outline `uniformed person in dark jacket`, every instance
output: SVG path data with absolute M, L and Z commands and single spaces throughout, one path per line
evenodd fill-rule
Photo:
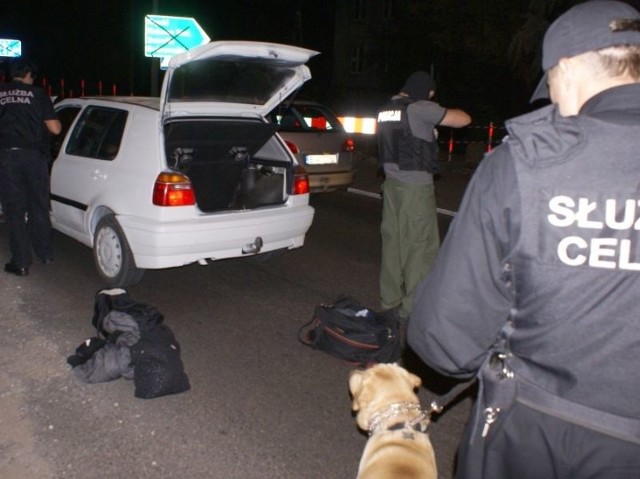
M 533 98 L 549 97 L 553 104 L 507 122 L 508 140 L 482 161 L 470 183 L 431 274 L 416 288 L 413 312 L 408 325 L 408 342 L 427 364 L 445 374 L 461 378 L 480 377 L 479 395 L 458 452 L 457 478 L 518 479 L 563 478 L 640 478 L 640 246 L 640 13 L 624 2 L 595 0 L 572 7 L 549 27 L 543 43 L 543 69 L 546 73 Z
M 40 88 L 33 86 L 36 70 L 34 65 L 25 58 L 16 58 L 10 65 L 9 70 L 11 81 L 7 83 L 0 83 L 0 200 L 9 229 L 11 254 L 11 259 L 4 267 L 5 272 L 21 276 L 28 275 L 32 259 L 32 248 L 41 261 L 47 263 L 53 261 L 52 231 L 49 213 L 49 158 L 43 149 L 43 138 L 50 133 L 59 134 L 61 130 L 61 124 L 54 111 L 51 99 Z

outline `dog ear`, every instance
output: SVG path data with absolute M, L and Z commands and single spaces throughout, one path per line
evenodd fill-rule
M 418 388 L 422 383 L 422 382 L 421 378 L 416 375 L 412 373 L 409 373 L 409 377 L 411 381 L 411 383 L 414 389 Z
M 352 411 L 359 411 L 358 396 L 362 387 L 363 377 L 362 379 L 363 372 L 359 370 L 354 370 L 350 373 L 349 380 L 349 388 L 353 399 L 352 404 Z

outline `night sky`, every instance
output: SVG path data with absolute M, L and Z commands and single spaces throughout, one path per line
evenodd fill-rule
M 120 0 L 80 1 L 76 0 L 15 0 L 11 2 L 0 2 L 0 38 L 21 39 L 23 56 L 27 56 L 39 66 L 41 75 L 54 84 L 63 78 L 68 89 L 74 82 L 84 79 L 89 85 L 101 80 L 107 85 L 117 84 L 121 93 L 149 94 L 152 60 L 144 56 L 144 16 L 153 12 L 154 4 L 159 6 L 157 14 L 195 18 L 212 40 L 237 39 L 266 41 L 295 44 L 321 51 L 325 58 L 315 60 L 318 73 L 315 77 L 322 79 L 323 63 L 331 60 L 333 1 L 271 0 Z M 296 29 L 296 13 L 299 9 L 302 19 L 302 29 Z
M 21 39 L 23 53 L 40 67 L 40 76 L 59 89 L 61 78 L 65 81 L 66 92 L 72 89 L 74 97 L 80 94 L 80 80 L 86 80 L 86 95 L 97 94 L 98 80 L 103 81 L 103 94 L 109 94 L 115 84 L 119 94 L 147 95 L 151 93 L 152 72 L 161 80 L 157 61 L 144 56 L 144 18 L 158 6 L 157 14 L 195 18 L 212 40 L 258 40 L 298 45 L 322 52 L 308 63 L 314 78 L 303 86 L 302 93 L 336 107 L 332 102 L 354 97 L 353 90 L 338 91 L 332 81 L 335 6 L 340 0 L 0 0 L 0 38 Z M 540 67 L 541 36 L 548 22 L 578 0 L 398 0 L 394 7 L 398 16 L 402 5 L 407 9 L 417 9 L 418 15 L 402 17 L 390 46 L 394 65 L 383 71 L 384 82 L 378 90 L 361 92 L 373 106 L 379 105 L 379 99 L 395 93 L 408 72 L 435 66 L 438 100 L 449 106 L 461 107 L 479 117 L 500 121 L 529 109 L 529 97 L 541 74 Z M 519 65 L 508 54 L 511 42 L 535 10 L 544 11 L 543 21 L 526 39 L 534 46 L 518 55 Z M 625 0 L 639 9 L 640 0 Z M 383 51 L 379 47 L 371 56 L 379 55 Z M 374 65 L 380 57 L 369 59 Z M 367 32 L 375 39 L 376 32 Z

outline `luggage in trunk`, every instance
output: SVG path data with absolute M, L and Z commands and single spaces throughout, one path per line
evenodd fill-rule
M 275 141 L 275 125 L 257 120 L 205 119 L 195 119 L 191 118 L 172 121 L 165 126 L 165 150 L 168 166 L 187 175 L 192 182 L 198 207 L 204 212 L 257 208 L 263 206 L 282 204 L 287 198 L 285 187 L 287 183 L 286 175 L 292 166 L 290 162 L 259 156 L 260 150 L 270 141 Z

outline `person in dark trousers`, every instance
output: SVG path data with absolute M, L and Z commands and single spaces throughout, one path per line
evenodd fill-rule
M 553 104 L 507 121 L 508 139 L 481 162 L 470 183 L 431 274 L 416 288 L 414 307 L 408 326 L 408 343 L 426 364 L 444 374 L 463 379 L 479 376 L 478 396 L 458 452 L 456 478 L 582 479 L 640 478 L 640 300 L 640 12 L 624 2 L 595 0 L 573 6 L 549 27 L 544 37 L 542 63 L 544 75 L 533 99 L 549 96 Z
M 52 230 L 49 213 L 49 167 L 47 155 L 43 153 L 43 138 L 49 134 L 60 134 L 61 124 L 55 114 L 51 100 L 43 90 L 33 85 L 37 68 L 27 59 L 20 57 L 11 62 L 9 68 L 10 82 L 0 84 L 0 200 L 9 229 L 11 254 L 11 260 L 4 267 L 5 272 L 21 276 L 28 275 L 32 259 L 32 249 L 42 262 L 49 264 L 53 259 Z
M 418 71 L 409 76 L 400 92 L 381 108 L 378 114 L 377 127 L 379 163 L 384 168 L 385 178 L 382 186 L 383 194 L 383 209 L 381 227 L 382 248 L 381 269 L 379 277 L 381 305 L 384 310 L 395 310 L 400 318 L 407 319 L 410 313 L 414 288 L 430 269 L 437 254 L 440 242 L 438 228 L 433 175 L 438 169 L 435 126 L 464 127 L 471 122 L 470 116 L 462 110 L 446 108 L 431 100 L 435 93 L 435 83 L 429 73 Z

